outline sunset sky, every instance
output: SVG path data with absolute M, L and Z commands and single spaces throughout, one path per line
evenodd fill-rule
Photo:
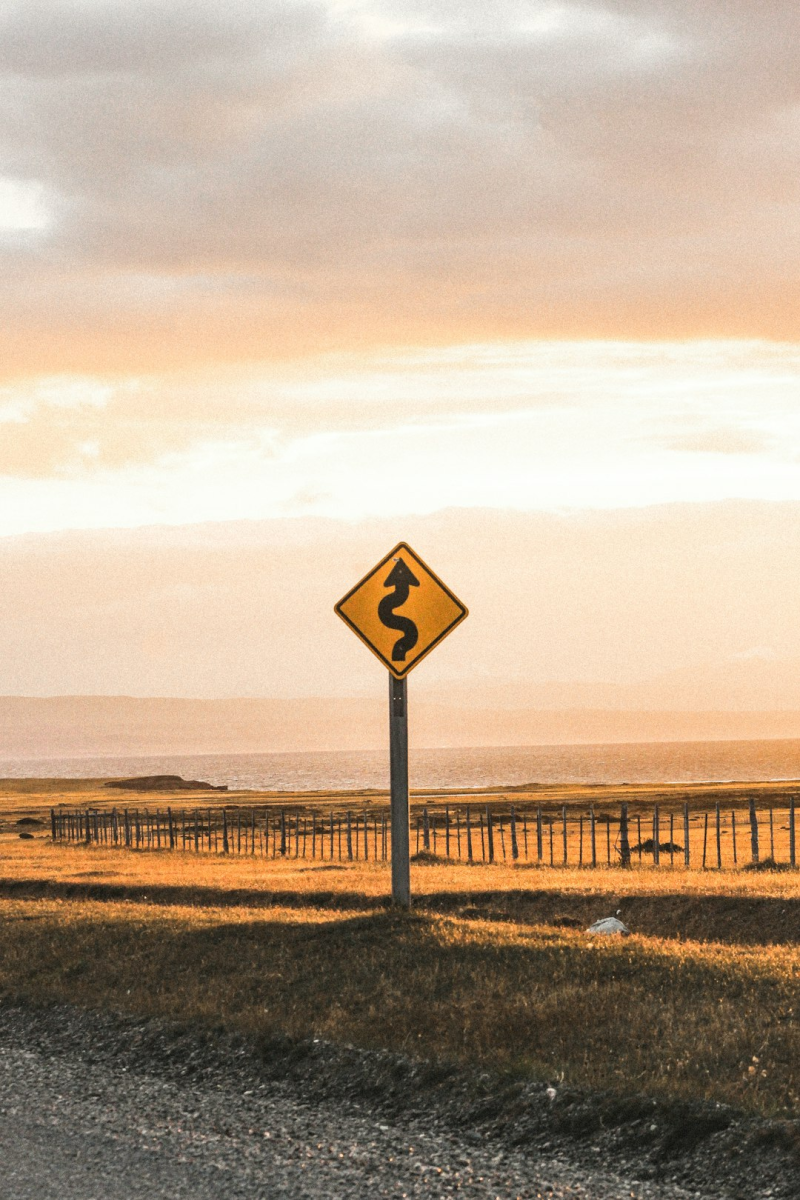
M 552 3 L 331 0 L 327 3 L 157 0 L 6 0 L 0 20 L 0 536 L 251 519 L 334 518 L 352 527 L 376 519 L 405 537 L 404 517 L 461 508 L 550 514 L 743 500 L 782 505 L 800 500 L 800 16 L 796 0 Z M 69 689 L 67 667 L 35 688 Z M 652 666 L 687 665 L 678 650 Z

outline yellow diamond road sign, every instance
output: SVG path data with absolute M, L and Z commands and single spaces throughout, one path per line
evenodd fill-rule
M 374 653 L 396 678 L 402 678 L 468 615 L 468 610 L 412 549 L 402 541 L 335 605 L 335 611 Z

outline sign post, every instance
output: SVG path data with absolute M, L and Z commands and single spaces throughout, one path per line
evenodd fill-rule
M 391 551 L 335 605 L 335 611 L 388 669 L 389 679 L 392 901 L 405 909 L 410 906 L 410 850 L 409 817 L 407 674 L 469 614 L 466 607 L 406 543 L 401 542 Z
M 391 807 L 391 860 L 392 900 L 394 904 L 406 908 L 410 907 L 410 845 L 409 810 L 407 682 L 405 678 L 398 679 L 390 673 L 388 677 L 389 682 L 390 728 L 390 785 Z

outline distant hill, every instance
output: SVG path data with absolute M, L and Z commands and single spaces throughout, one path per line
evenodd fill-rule
M 714 711 L 764 712 L 800 710 L 800 658 L 776 658 L 749 655 L 658 674 L 652 678 L 629 683 L 508 680 L 479 680 L 469 684 L 458 682 L 446 688 L 427 689 L 426 699 L 467 708 L 558 710 L 597 709 L 622 711 L 699 713 Z
M 209 700 L 109 697 L 0 698 L 0 774 L 3 759 L 211 753 L 250 753 L 305 750 L 384 749 L 387 739 L 384 697 L 371 699 Z M 414 700 L 412 693 L 410 709 L 411 743 L 419 747 L 472 746 L 774 738 L 800 738 L 800 710 L 764 712 L 613 711 L 606 709 L 538 710 L 447 706 Z

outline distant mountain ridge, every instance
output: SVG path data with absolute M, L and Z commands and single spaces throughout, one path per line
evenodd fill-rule
M 446 688 L 438 687 L 424 691 L 426 699 L 471 708 L 559 710 L 570 709 L 600 709 L 612 711 L 669 711 L 694 712 L 717 711 L 800 711 L 800 658 L 758 657 L 754 655 L 673 670 L 641 681 L 625 683 L 578 681 L 477 680 L 467 685 L 460 682 Z
M 387 743 L 387 708 L 383 696 L 369 699 L 270 699 L 210 700 L 116 697 L 0 697 L 0 762 L 13 760 L 182 754 L 224 754 L 304 751 L 383 750 Z M 670 741 L 695 741 L 800 738 L 800 710 L 768 711 L 640 711 L 600 709 L 504 709 L 435 704 L 412 695 L 410 705 L 410 742 L 418 748 Z

